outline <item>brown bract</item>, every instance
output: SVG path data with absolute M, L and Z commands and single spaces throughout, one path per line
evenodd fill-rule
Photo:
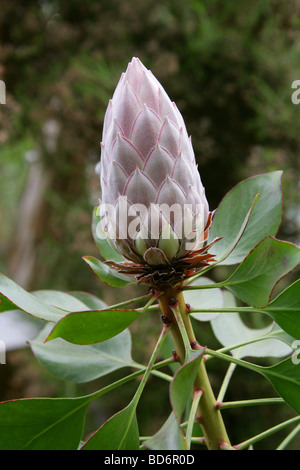
M 172 286 L 194 275 L 203 268 L 208 266 L 210 262 L 213 262 L 215 255 L 210 254 L 208 251 L 212 245 L 219 241 L 222 237 L 217 237 L 210 243 L 199 249 L 186 252 L 181 256 L 175 257 L 170 261 L 164 260 L 163 263 L 156 265 L 149 264 L 145 261 L 142 263 L 136 263 L 128 261 L 119 263 L 109 260 L 105 263 L 122 274 L 125 274 L 130 277 L 136 279 L 137 284 L 144 284 L 152 286 L 157 290 L 163 290 L 168 287 Z M 205 241 L 207 240 L 211 221 L 211 213 L 204 233 Z

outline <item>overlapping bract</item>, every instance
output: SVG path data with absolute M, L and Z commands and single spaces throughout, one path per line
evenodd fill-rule
M 175 104 L 170 99 L 161 85 L 149 70 L 147 70 L 138 58 L 133 58 L 126 71 L 122 76 L 110 101 L 105 115 L 101 148 L 101 166 L 100 170 L 101 188 L 100 214 L 103 207 L 102 215 L 107 213 L 107 206 L 113 207 L 108 216 L 102 218 L 103 227 L 114 246 L 124 257 L 138 264 L 154 266 L 165 265 L 184 256 L 189 252 L 197 250 L 203 251 L 203 244 L 206 239 L 211 218 L 204 190 L 197 167 L 191 141 L 180 113 Z M 129 229 L 138 214 L 140 223 L 135 225 L 135 230 L 131 234 Z

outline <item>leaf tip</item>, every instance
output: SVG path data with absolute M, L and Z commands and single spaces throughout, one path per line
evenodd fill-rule
M 53 330 L 52 328 L 52 330 L 48 335 L 43 342 L 44 344 L 58 337 L 58 336 L 55 331 L 55 326 Z

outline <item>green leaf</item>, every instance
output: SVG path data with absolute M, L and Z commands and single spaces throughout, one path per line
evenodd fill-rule
M 63 314 L 60 310 L 68 311 L 69 312 L 79 310 L 85 310 L 105 308 L 107 307 L 104 301 L 91 294 L 83 292 L 69 292 L 67 293 L 55 290 L 39 290 L 28 293 L 12 281 L 7 278 L 4 281 L 8 282 L 11 290 L 11 296 L 16 299 L 16 292 L 14 295 L 13 290 L 17 290 L 20 300 L 22 295 L 25 303 L 29 301 L 32 308 L 36 308 L 36 302 L 29 296 L 31 295 L 42 302 L 54 307 L 59 308 L 60 316 Z M 0 312 L 11 310 L 19 310 L 19 307 L 0 294 Z
M 33 295 L 48 303 L 56 306 L 69 312 L 77 311 L 82 310 L 90 310 L 103 309 L 107 308 L 107 304 L 101 299 L 92 294 L 80 291 L 71 291 L 67 293 L 59 291 L 51 290 L 41 290 L 32 292 Z
M 61 309 L 69 312 L 83 310 L 88 310 L 87 306 L 83 302 L 68 294 L 60 291 L 54 290 L 41 290 L 37 291 L 30 292 L 31 294 L 38 299 L 48 304 Z
M 136 404 L 133 400 L 127 407 L 114 415 L 99 428 L 88 440 L 81 449 L 84 450 L 138 450 L 139 446 L 139 434 L 138 425 L 136 417 Z
M 257 194 L 252 203 L 243 221 L 237 234 L 234 233 L 231 239 L 228 237 L 221 238 L 218 242 L 219 246 L 217 248 L 217 255 L 216 261 L 211 265 L 226 264 L 225 260 L 228 259 L 232 252 L 233 252 L 243 236 L 250 219 L 254 207 L 257 201 L 261 194 Z M 213 252 L 215 249 L 213 246 Z M 227 264 L 231 264 L 230 262 Z
M 50 305 L 33 295 L 27 292 L 13 281 L 4 275 L 0 273 L 0 287 L 1 299 L 4 299 L 4 308 L 11 310 L 17 308 L 29 314 L 41 319 L 53 322 L 56 322 L 61 319 L 64 312 L 60 309 Z
M 49 323 L 30 344 L 32 350 L 40 364 L 46 368 L 49 372 L 55 376 L 68 381 L 78 383 L 82 383 L 94 380 L 121 368 L 132 366 L 133 362 L 131 356 L 131 338 L 130 333 L 127 329 L 115 337 L 101 343 L 87 346 L 85 345 L 75 345 L 58 338 L 46 343 L 44 341 L 48 335 L 52 327 Z
M 234 272 L 223 284 L 228 289 L 243 301 L 255 307 L 262 308 L 268 304 L 274 288 L 281 278 L 288 274 L 291 271 L 300 263 L 300 250 L 297 246 L 287 242 L 278 240 L 272 237 L 266 237 L 251 251 L 245 259 Z
M 143 444 L 147 449 L 154 450 L 186 450 L 183 431 L 180 427 L 175 416 L 173 412 L 172 412 L 161 428 L 150 438 L 144 441 Z
M 8 311 L 19 310 L 17 306 L 11 302 L 1 294 L 0 295 L 0 313 L 6 312 Z
M 83 258 L 86 263 L 90 266 L 93 271 L 102 281 L 111 286 L 116 287 L 123 287 L 130 284 L 134 284 L 135 281 L 111 268 L 106 264 L 96 258 L 92 257 L 85 256 Z
M 300 415 L 300 402 L 299 398 L 300 394 L 300 375 L 299 358 L 297 357 L 299 354 L 299 349 L 290 357 L 273 366 L 265 367 L 232 357 L 226 354 L 220 353 L 220 352 L 207 349 L 208 354 L 214 357 L 218 357 L 227 361 L 241 366 L 258 373 L 268 380 L 286 402 L 289 405 Z
M 283 357 L 291 353 L 291 349 L 286 343 L 286 336 L 282 339 L 279 331 L 274 328 L 274 324 L 259 329 L 249 328 L 242 320 L 239 313 L 235 312 L 231 313 L 223 313 L 211 322 L 212 329 L 219 342 L 225 347 L 236 346 L 236 344 L 251 343 L 230 351 L 234 356 L 241 357 Z M 236 307 L 235 299 L 232 293 L 228 292 L 224 292 L 225 308 Z
M 244 224 L 247 219 L 247 215 L 256 196 L 260 194 L 251 214 L 249 221 L 241 238 L 231 254 L 219 264 L 228 265 L 237 264 L 241 262 L 250 251 L 264 238 L 271 235 L 276 235 L 282 219 L 281 171 L 276 171 L 270 173 L 257 176 L 244 180 L 233 188 L 230 192 L 225 195 L 218 208 L 211 229 L 208 244 L 217 237 L 223 238 L 211 248 L 210 252 L 216 255 L 216 259 L 222 259 L 224 255 L 232 246 L 232 241 L 236 239 Z
M 115 310 L 108 310 L 101 310 L 77 312 L 73 312 L 63 317 L 54 327 L 46 340 L 47 341 L 60 337 L 72 343 L 79 344 L 92 344 L 108 340 L 125 330 L 131 323 L 139 317 L 140 312 L 136 310 L 119 309 Z
M 262 375 L 264 375 L 269 381 L 277 391 L 284 400 L 300 415 L 300 369 L 298 361 L 293 361 L 292 358 L 289 358 L 273 366 L 269 367 L 260 367 Z
M 115 250 L 113 248 L 108 241 L 103 232 L 99 223 L 100 222 L 99 209 L 100 208 L 96 207 L 93 212 L 92 231 L 94 239 L 99 250 L 101 254 L 105 260 L 111 260 L 117 262 L 122 262 L 127 260 Z
M 79 398 L 37 398 L 16 400 L 0 403 L 0 450 L 76 450 L 78 446 L 83 431 L 86 409 L 91 400 L 88 396 Z
M 281 328 L 289 334 L 295 338 L 300 338 L 300 279 L 291 285 L 275 298 L 264 310 L 264 312 L 268 313 Z
M 205 348 L 200 349 L 202 350 L 193 351 L 193 358 L 180 367 L 176 373 L 170 385 L 170 401 L 175 415 L 178 422 L 180 424 L 181 417 L 186 407 L 188 402 L 192 395 L 193 388 L 195 380 L 199 365 L 205 351 Z
M 215 288 L 213 293 L 209 290 L 203 289 L 186 291 L 184 294 L 185 302 L 189 304 L 191 309 L 191 316 L 197 320 L 202 321 L 210 321 L 217 317 L 220 313 L 205 313 L 197 312 L 193 313 L 192 309 L 198 309 L 223 308 L 224 304 L 223 294 L 221 289 Z M 215 283 L 211 279 L 201 276 L 201 277 L 192 282 L 189 286 L 211 285 Z
M 100 427 L 92 437 L 87 442 L 83 448 L 90 450 L 92 449 L 103 450 L 135 450 L 139 448 L 139 437 L 138 426 L 136 416 L 136 409 L 146 383 L 148 379 L 160 349 L 167 335 L 168 328 L 165 324 L 153 351 L 149 362 L 143 377 L 133 398 L 128 406 L 116 414 Z
M 76 298 L 86 305 L 90 310 L 104 309 L 108 306 L 105 302 L 94 295 L 89 293 L 78 291 L 72 291 L 68 293 Z

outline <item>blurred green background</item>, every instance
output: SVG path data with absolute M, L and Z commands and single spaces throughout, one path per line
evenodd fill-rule
M 226 192 L 243 178 L 278 169 L 283 169 L 284 216 L 279 238 L 300 243 L 300 140 L 299 123 L 300 107 L 291 103 L 292 82 L 300 78 L 300 2 L 296 0 L 246 0 L 239 2 L 216 0 L 91 0 L 87 2 L 54 0 L 29 1 L 2 0 L 0 14 L 0 79 L 6 83 L 6 105 L 0 105 L 0 270 L 28 290 L 48 289 L 89 291 L 110 303 L 136 294 L 135 289 L 121 291 L 102 285 L 81 258 L 85 255 L 99 256 L 91 234 L 91 215 L 99 197 L 99 183 L 95 168 L 100 156 L 99 146 L 105 109 L 122 72 L 133 56 L 137 56 L 153 72 L 182 113 L 192 138 L 200 173 L 211 209 L 215 209 Z M 0 366 L 0 399 L 64 393 L 78 393 L 50 377 L 31 362 L 30 352 L 15 352 L 10 355 L 7 366 Z M 268 409 L 227 414 L 233 425 L 235 439 L 242 440 L 278 422 L 282 412 Z M 160 325 L 154 314 L 136 327 L 137 338 L 134 342 L 139 360 L 148 355 Z M 248 373 L 242 371 L 236 377 L 237 399 L 271 394 L 266 384 L 255 386 Z M 91 414 L 101 420 L 127 403 L 131 396 L 130 386 L 121 397 L 116 392 Z M 157 423 L 151 421 L 153 407 L 162 407 L 152 392 L 145 393 L 148 411 L 143 417 L 145 433 L 155 431 Z M 216 369 L 211 372 L 217 385 L 225 369 Z M 200 333 L 211 342 L 209 326 L 203 325 Z M 167 398 L 167 392 L 164 387 L 160 392 L 162 402 Z M 88 390 L 96 389 L 93 383 Z

